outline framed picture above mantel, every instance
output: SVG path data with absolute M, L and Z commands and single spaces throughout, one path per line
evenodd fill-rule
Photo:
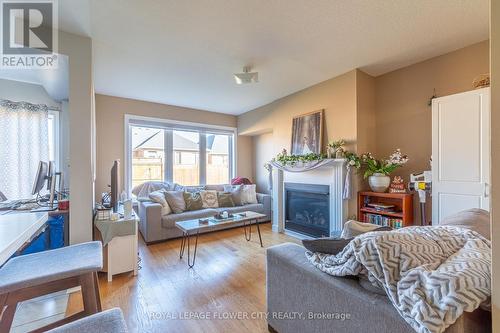
M 312 153 L 320 154 L 322 150 L 323 126 L 324 109 L 319 110 L 294 117 L 292 123 L 292 132 L 291 155 L 304 155 Z

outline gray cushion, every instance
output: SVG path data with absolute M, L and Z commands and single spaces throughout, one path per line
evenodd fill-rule
M 329 254 L 336 254 L 342 251 L 344 248 L 353 238 L 345 239 L 337 237 L 325 237 L 327 238 L 311 239 L 303 239 L 302 242 L 303 246 L 308 250 L 312 252 L 319 252 Z
M 184 198 L 184 192 L 180 191 L 166 191 L 165 193 L 165 197 L 173 213 L 179 214 L 186 210 L 186 206 Z
M 103 266 L 102 250 L 102 246 L 101 242 L 88 242 L 48 251 L 40 252 L 32 254 L 19 256 L 11 259 L 0 269 L 0 294 L 6 293 L 12 291 L 27 287 L 34 286 L 53 281 L 75 276 L 86 273 L 101 270 Z
M 230 213 L 237 213 L 247 211 L 251 211 L 259 213 L 264 213 L 264 205 L 262 204 L 249 204 L 247 205 L 242 206 L 228 207 L 218 208 L 216 209 L 218 212 L 227 211 Z
M 206 185 L 205 188 L 205 190 L 214 190 L 220 192 L 224 192 L 224 186 L 226 185 Z
M 231 193 L 233 201 L 236 206 L 241 206 L 243 203 L 243 189 L 242 185 L 225 185 L 224 188 L 224 192 L 226 192 Z
M 489 240 L 491 239 L 490 222 L 490 215 L 488 211 L 481 209 L 475 208 L 466 210 L 465 210 L 445 218 L 441 221 L 440 225 L 447 225 L 460 227 L 472 230 L 477 232 Z
M 113 308 L 78 320 L 48 331 L 46 333 L 85 333 L 89 332 L 96 333 L 124 333 L 128 332 L 121 310 L 117 308 Z
M 217 214 L 217 210 L 213 209 L 202 209 L 195 211 L 186 211 L 182 213 L 178 214 L 170 214 L 162 217 L 162 226 L 165 228 L 175 228 L 175 222 L 201 218 L 212 217 Z

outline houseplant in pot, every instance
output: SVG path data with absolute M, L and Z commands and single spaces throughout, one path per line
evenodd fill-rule
M 374 192 L 385 192 L 391 183 L 390 174 L 400 167 L 408 162 L 408 157 L 401 153 L 400 149 L 398 149 L 390 155 L 388 159 L 377 159 L 370 153 L 366 153 L 360 156 L 362 167 L 365 169 L 364 174 L 364 178 L 367 179 L 370 187 Z

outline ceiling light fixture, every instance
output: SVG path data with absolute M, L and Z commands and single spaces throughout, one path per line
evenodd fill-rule
M 240 85 L 243 84 L 254 83 L 258 82 L 258 72 L 250 72 L 251 68 L 250 66 L 245 66 L 243 69 L 243 73 L 234 73 L 234 78 L 236 82 L 236 84 Z

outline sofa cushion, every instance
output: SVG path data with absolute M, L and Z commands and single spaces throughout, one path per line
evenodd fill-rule
M 220 207 L 234 207 L 235 205 L 232 198 L 232 194 L 230 193 L 222 192 L 218 192 L 217 194 L 217 198 L 219 206 Z
M 190 211 L 199 210 L 203 208 L 203 203 L 202 198 L 199 192 L 189 193 L 191 192 L 183 192 L 183 196 L 185 203 L 187 212 L 188 211 Z
M 186 211 L 182 213 L 178 214 L 173 214 L 162 216 L 162 226 L 165 228 L 175 228 L 175 222 L 203 218 L 211 217 L 215 216 L 218 212 L 214 209 L 200 209 L 202 210 L 190 211 Z
M 309 239 L 303 239 L 302 242 L 303 246 L 308 250 L 312 252 L 317 252 L 336 255 L 337 253 L 341 252 L 344 248 L 353 238 L 346 239 L 337 237 L 325 237 L 327 238 Z
M 447 225 L 460 227 L 468 229 L 477 232 L 489 240 L 491 239 L 490 222 L 490 215 L 488 211 L 481 209 L 475 208 L 462 211 L 452 215 L 445 218 L 441 221 L 440 225 Z
M 250 185 L 242 185 L 243 190 L 242 199 L 242 204 L 254 204 L 258 203 L 256 193 L 256 186 L 257 185 L 254 184 Z
M 233 201 L 236 206 L 241 206 L 243 203 L 243 189 L 242 185 L 225 185 L 224 188 L 224 192 L 226 192 L 231 193 Z
M 201 197 L 202 201 L 202 207 L 205 208 L 218 208 L 219 206 L 218 202 L 217 191 L 213 190 L 205 190 L 200 192 Z
M 218 213 L 219 212 L 226 211 L 229 213 L 238 213 L 247 211 L 251 211 L 259 213 L 264 213 L 264 205 L 262 204 L 247 204 L 249 205 L 230 207 L 223 207 L 217 208 Z
M 224 188 L 225 184 L 220 184 L 222 185 L 207 185 L 205 186 L 205 190 L 214 190 L 220 192 L 224 192 Z
M 165 194 L 166 199 L 171 209 L 172 209 L 173 213 L 177 214 L 181 213 L 186 210 L 186 206 L 183 195 L 185 193 L 182 191 L 166 191 Z
M 160 190 L 152 192 L 148 195 L 152 202 L 158 203 L 162 205 L 162 208 L 161 215 L 167 215 L 171 213 L 172 211 L 167 201 L 166 200 L 165 194 L 166 190 Z

